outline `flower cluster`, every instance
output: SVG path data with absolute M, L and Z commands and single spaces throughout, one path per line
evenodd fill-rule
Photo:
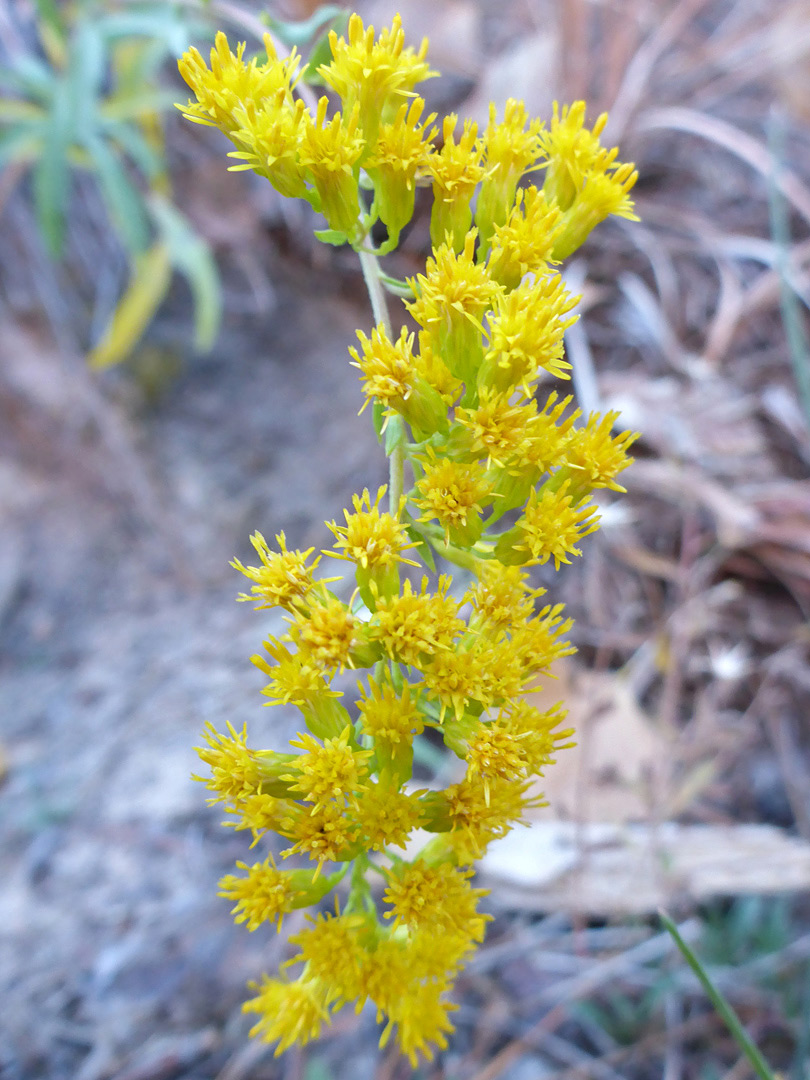
M 539 386 L 570 376 L 563 345 L 576 302 L 555 267 L 609 214 L 634 217 L 628 193 L 637 174 L 598 141 L 606 118 L 587 128 L 584 102 L 555 110 L 549 127 L 528 116 L 522 103 L 510 99 L 500 121 L 493 105 L 485 131 L 452 115 L 435 124 L 413 86 L 431 75 L 425 48 L 405 48 L 399 17 L 377 36 L 353 14 L 346 38 L 331 35 L 332 60 L 317 73 L 340 100 L 339 112 L 322 96 L 313 115 L 295 95 L 299 60 L 277 56 L 268 37 L 265 60 L 247 60 L 219 34 L 208 65 L 195 49 L 184 55 L 179 68 L 197 98 L 183 109 L 190 119 L 218 127 L 232 139 L 239 165 L 264 175 L 283 195 L 304 198 L 326 217 L 328 242 L 350 242 L 362 256 L 378 322 L 349 352 L 392 466 L 390 488 L 355 496 L 342 522 L 329 522 L 331 567 L 348 566 L 349 579 L 323 576 L 314 551 L 288 550 L 283 532 L 272 548 L 259 533 L 251 537 L 260 565 L 232 564 L 253 583 L 242 599 L 286 611 L 286 631 L 268 639 L 254 663 L 267 676 L 267 702 L 296 707 L 303 729 L 285 754 L 251 748 L 245 732 L 207 730 L 201 756 L 211 769 L 208 786 L 238 829 L 285 838 L 284 860 L 296 855 L 305 868 L 279 868 L 271 856 L 223 879 L 222 894 L 235 902 L 234 915 L 252 930 L 317 903 L 348 877 L 347 898 L 293 936 L 295 973 L 265 979 L 245 1008 L 258 1016 L 254 1031 L 283 1048 L 315 1037 L 344 1004 L 370 1002 L 411 1063 L 446 1045 L 452 1008 L 445 993 L 483 935 L 487 918 L 476 909 L 483 892 L 471 886 L 472 864 L 540 801 L 535 782 L 571 737 L 562 707 L 541 712 L 526 696 L 555 660 L 573 651 L 565 637 L 571 622 L 530 583 L 529 566 L 568 563 L 599 521 L 591 493 L 604 487 L 617 491 L 634 434 L 612 434 L 617 415 L 581 417 L 570 398 Z M 375 256 L 392 250 L 413 213 L 416 186 L 432 187 L 431 253 L 422 272 L 397 288 L 417 329 L 391 331 Z M 413 781 L 414 743 L 427 737 L 459 759 L 455 782 L 441 790 L 419 788 Z M 349 669 L 359 674 L 357 697 L 336 688 L 335 676 Z M 436 570 L 435 557 L 463 568 L 467 588 Z M 387 242 L 374 251 L 369 232 L 378 220 L 388 229 Z M 376 897 L 369 881 L 375 872 L 384 882 Z M 425 840 L 412 855 L 417 829 Z

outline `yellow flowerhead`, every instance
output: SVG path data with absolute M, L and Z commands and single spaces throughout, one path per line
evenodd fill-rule
M 402 104 L 393 122 L 380 125 L 376 144 L 371 155 L 364 163 L 364 168 L 374 183 L 377 213 L 394 238 L 413 216 L 417 172 L 426 164 L 430 151 L 430 143 L 437 129 L 429 127 L 435 119 L 435 112 L 420 123 L 425 101 L 417 96 L 409 105 Z
M 578 316 L 568 314 L 581 298 L 567 293 L 559 274 L 550 273 L 535 280 L 527 279 L 510 292 L 496 299 L 494 312 L 489 318 L 489 341 L 479 379 L 482 385 L 490 385 L 501 391 L 510 391 L 519 387 L 527 398 L 533 394 L 532 384 L 542 368 L 558 378 L 569 378 L 570 363 L 564 360 L 564 332 L 577 321 Z
M 383 28 L 375 41 L 374 26 L 364 27 L 361 17 L 357 13 L 350 15 L 347 39 L 331 31 L 329 37 L 332 59 L 330 63 L 319 67 L 318 72 L 327 84 L 340 95 L 344 111 L 351 112 L 357 105 L 363 136 L 371 148 L 376 142 L 379 123 L 392 120 L 398 109 L 414 96 L 413 87 L 418 83 L 437 74 L 430 69 L 426 61 L 428 41 L 424 38 L 418 50 L 405 46 L 400 15 L 395 15 L 390 28 Z
M 360 793 L 356 808 L 356 818 L 365 849 L 378 851 L 390 846 L 405 848 L 411 834 L 420 822 L 421 809 L 417 796 L 400 791 L 396 782 L 384 774 L 379 783 L 371 783 Z
M 275 537 L 281 552 L 271 552 L 261 533 L 256 532 L 249 538 L 262 563 L 261 567 L 245 566 L 237 558 L 230 562 L 232 566 L 254 582 L 250 595 L 240 594 L 238 599 L 242 601 L 260 601 L 256 610 L 278 606 L 291 611 L 304 601 L 313 586 L 313 572 L 319 563 L 319 556 L 308 566 L 307 562 L 314 549 L 288 551 L 283 531 Z
M 387 570 L 401 562 L 416 566 L 421 564 L 403 557 L 402 552 L 413 547 L 405 525 L 390 513 L 380 513 L 379 504 L 387 489 L 384 485 L 378 490 L 373 506 L 368 489 L 364 489 L 363 494 L 353 496 L 354 513 L 344 510 L 346 526 L 339 526 L 334 521 L 326 525 L 336 538 L 335 552 L 328 551 L 323 553 L 351 561 L 364 570 Z
M 368 678 L 368 691 L 362 684 L 358 684 L 361 696 L 357 704 L 363 733 L 371 737 L 376 741 L 381 739 L 393 743 L 405 742 L 410 743 L 414 735 L 423 732 L 423 720 L 417 706 L 412 684 L 405 682 L 400 693 L 388 682 L 379 682 L 372 677 Z
M 251 984 L 251 988 L 258 991 L 257 996 L 243 1004 L 243 1012 L 258 1014 L 259 1019 L 250 1032 L 251 1036 L 260 1036 L 264 1042 L 278 1042 L 276 1056 L 295 1043 L 303 1045 L 318 1037 L 324 1024 L 330 1023 L 328 1006 L 328 985 L 318 980 L 305 978 L 290 982 L 265 976 L 261 985 Z
M 478 404 L 473 408 L 456 408 L 454 421 L 469 432 L 471 439 L 470 451 L 480 457 L 486 455 L 488 466 L 493 462 L 502 467 L 517 453 L 526 440 L 526 433 L 537 412 L 536 405 L 533 398 L 517 403 L 511 403 L 511 393 L 502 393 L 489 385 L 480 388 Z
M 302 891 L 296 887 L 294 872 L 278 870 L 271 855 L 263 862 L 249 866 L 242 862 L 237 862 L 237 867 L 248 872 L 246 876 L 228 875 L 220 880 L 220 895 L 237 902 L 232 910 L 236 923 L 247 923 L 248 930 L 252 932 L 265 922 L 276 923 L 280 932 L 284 915 L 292 911 Z
M 267 752 L 258 752 L 247 747 L 247 729 L 245 724 L 239 733 L 227 722 L 229 735 L 219 734 L 210 723 L 206 724 L 203 734 L 206 746 L 196 748 L 198 755 L 211 769 L 211 776 L 206 782 L 206 787 L 218 794 L 210 801 L 215 802 L 228 800 L 237 802 L 258 791 L 266 774 L 262 762 L 269 756 Z M 194 779 L 205 780 L 201 776 Z
M 501 537 L 496 548 L 496 556 L 511 563 L 528 564 L 543 564 L 553 557 L 556 570 L 563 563 L 570 563 L 568 556 L 582 554 L 575 545 L 585 536 L 597 530 L 599 518 L 596 506 L 583 504 L 582 500 L 575 500 L 569 492 L 567 481 L 557 488 L 548 487 L 532 492 L 523 517 L 510 532 Z
M 431 865 L 422 858 L 410 863 L 401 862 L 385 872 L 387 887 L 382 900 L 392 908 L 385 912 L 385 918 L 393 920 L 392 927 L 404 925 L 410 928 L 423 928 L 438 936 L 451 931 L 459 932 L 470 940 L 479 941 L 483 939 L 485 923 L 489 917 L 478 915 L 476 908 L 477 900 L 489 894 L 489 890 L 473 890 L 468 883 L 474 871 L 458 869 L 446 863 Z
M 476 232 L 472 229 L 466 237 L 462 251 L 458 255 L 448 243 L 441 244 L 426 264 L 426 273 L 409 282 L 418 299 L 405 304 L 413 318 L 430 336 L 434 345 L 453 376 L 474 386 L 482 353 L 483 316 L 502 292 L 501 287 L 490 278 L 485 266 L 476 263 L 474 256 Z
M 332 672 L 336 669 L 342 670 L 349 661 L 349 654 L 355 639 L 356 621 L 348 607 L 334 596 L 325 592 L 321 602 L 311 604 L 308 610 L 296 612 L 290 627 L 289 639 L 297 645 L 300 653 L 326 672 Z
M 322 808 L 332 799 L 340 801 L 344 798 L 353 803 L 357 793 L 364 787 L 368 774 L 368 762 L 374 753 L 350 745 L 351 727 L 347 725 L 339 737 L 320 742 L 308 733 L 299 733 L 297 740 L 291 740 L 290 745 L 305 751 L 291 761 L 291 771 L 282 778 L 290 784 L 291 790 L 299 793 L 304 800 Z
M 561 211 L 557 205 L 549 202 L 543 193 L 534 187 L 517 190 L 515 202 L 503 224 L 495 226 L 491 239 L 488 266 L 490 276 L 507 289 L 514 289 L 527 273 L 547 272 L 547 264 L 553 262 L 554 248 L 562 228 Z
M 241 126 L 240 111 L 249 101 L 257 105 L 267 99 L 275 100 L 279 91 L 291 105 L 292 90 L 300 78 L 296 71 L 301 58 L 294 50 L 290 56 L 279 61 L 272 41 L 268 35 L 263 38 L 268 60 L 261 64 L 255 57 L 246 63 L 243 58 L 246 43 L 240 43 L 235 54 L 231 52 L 226 35 L 219 31 L 210 54 L 210 70 L 197 48 L 190 48 L 178 62 L 180 73 L 198 99 L 181 108 L 185 117 L 191 121 L 218 127 L 230 136 Z
M 425 172 L 432 179 L 434 202 L 432 211 L 430 235 L 433 246 L 438 247 L 449 240 L 450 247 L 455 251 L 461 250 L 472 222 L 470 203 L 476 187 L 486 173 L 482 164 L 483 143 L 478 139 L 476 123 L 466 120 L 459 141 L 455 140 L 456 115 L 452 114 L 444 117 L 442 147 L 427 159 Z
M 328 98 L 324 96 L 319 101 L 315 119 L 305 112 L 298 160 L 316 188 L 320 201 L 320 208 L 331 228 L 353 238 L 358 234 L 359 218 L 361 210 L 358 191 L 358 162 L 365 148 L 365 143 L 358 124 L 359 111 L 356 106 L 349 112 L 347 121 L 338 111 L 327 123 Z
M 623 493 L 624 489 L 614 478 L 632 463 L 627 454 L 629 448 L 638 437 L 637 433 L 625 431 L 615 437 L 610 434 L 621 413 L 613 411 L 604 415 L 591 414 L 586 425 L 572 431 L 566 450 L 566 461 L 576 470 L 571 479 L 571 486 L 582 493 L 599 488 L 606 488 Z
M 307 856 L 318 863 L 318 874 L 326 861 L 340 862 L 354 857 L 353 846 L 357 837 L 357 825 L 347 814 L 342 801 L 316 805 L 313 809 L 297 804 L 291 804 L 287 815 L 277 827 L 278 832 L 294 841 L 291 847 L 282 852 L 282 858 L 299 853 Z
M 417 432 L 428 435 L 446 426 L 446 404 L 440 394 L 420 372 L 420 365 L 415 359 L 412 351 L 414 336 L 403 327 L 396 342 L 391 342 L 382 326 L 373 328 L 370 339 L 358 329 L 357 335 L 362 351 L 362 355 L 352 346 L 349 351 L 353 358 L 352 365 L 361 370 L 361 383 L 366 399 L 360 413 L 372 398 L 384 406 L 386 419 L 393 415 L 402 415 Z
M 528 586 L 526 573 L 517 566 L 505 566 L 495 559 L 484 564 L 480 578 L 468 591 L 467 595 L 473 606 L 474 614 L 470 620 L 470 629 L 477 629 L 490 636 L 496 636 L 522 622 L 531 616 L 536 598 L 544 594 L 543 588 L 533 589 Z
M 291 943 L 298 946 L 300 950 L 290 963 L 305 962 L 307 977 L 313 977 L 329 989 L 329 1001 L 336 1001 L 338 1009 L 344 1002 L 355 1000 L 362 991 L 362 974 L 368 955 L 364 941 L 370 934 L 369 916 L 357 914 L 341 914 L 333 915 L 326 913 L 310 918 L 308 927 L 289 938 Z
M 240 149 L 228 155 L 242 163 L 230 167 L 232 171 L 252 170 L 267 178 L 280 193 L 287 197 L 309 197 L 304 172 L 299 159 L 299 149 L 305 110 L 304 102 L 299 99 L 292 103 L 284 89 L 280 87 L 275 96 L 255 101 L 251 98 L 233 112 L 237 127 L 230 135 Z
M 509 98 L 505 104 L 503 121 L 498 123 L 495 103 L 490 103 L 489 122 L 483 138 L 485 149 L 485 172 L 476 208 L 476 222 L 481 238 L 482 249 L 486 251 L 494 228 L 504 224 L 514 203 L 518 181 L 525 172 L 533 168 L 540 151 L 539 134 L 543 126 L 541 121 L 529 118 L 524 102 Z
M 451 580 L 441 576 L 435 593 L 428 592 L 428 578 L 423 576 L 419 593 L 415 593 L 409 580 L 404 581 L 401 595 L 381 601 L 369 625 L 369 637 L 380 642 L 390 658 L 418 667 L 423 654 L 450 648 L 456 635 L 464 630 L 464 623 L 458 616 L 458 602 L 446 594 Z
M 477 462 L 464 463 L 438 457 L 430 446 L 428 456 L 418 460 L 424 472 L 416 484 L 417 493 L 412 500 L 423 512 L 419 520 L 427 522 L 437 520 L 444 532 L 447 543 L 453 542 L 465 547 L 472 545 L 479 539 L 483 528 L 481 513 L 491 493 L 491 486 L 483 466 Z

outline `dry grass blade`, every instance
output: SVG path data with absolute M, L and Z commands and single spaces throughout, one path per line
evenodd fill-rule
M 611 108 L 606 137 L 617 142 L 623 138 L 631 117 L 644 98 L 649 80 L 660 57 L 670 47 L 697 12 L 707 5 L 708 0 L 680 0 L 660 23 L 656 31 L 644 41 L 627 67 L 623 80 Z
M 669 130 L 696 135 L 726 149 L 748 164 L 765 178 L 770 177 L 774 171 L 772 157 L 767 147 L 732 124 L 694 109 L 678 107 L 645 109 L 637 118 L 636 129 L 640 131 Z M 780 175 L 774 179 L 776 186 L 808 224 L 810 224 L 810 191 L 794 172 L 783 169 Z

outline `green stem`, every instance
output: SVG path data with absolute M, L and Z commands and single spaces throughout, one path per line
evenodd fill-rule
M 381 278 L 381 272 L 377 257 L 366 250 L 360 249 L 357 251 L 371 304 L 373 317 L 376 325 L 381 325 L 389 339 L 393 337 L 385 292 Z M 389 457 L 389 476 L 388 499 L 390 512 L 394 515 L 398 515 L 401 496 L 403 492 L 404 464 L 405 457 L 404 438 L 392 438 L 390 442 L 392 447 Z M 397 417 L 389 420 L 389 425 L 402 425 L 402 420 Z
M 659 916 L 664 926 L 671 936 L 688 964 L 695 974 L 719 1015 L 725 1022 L 735 1040 L 760 1080 L 775 1080 L 774 1074 L 756 1046 L 748 1035 L 733 1008 L 720 991 L 712 982 L 701 962 L 688 944 L 684 941 L 672 919 L 664 912 L 659 910 Z

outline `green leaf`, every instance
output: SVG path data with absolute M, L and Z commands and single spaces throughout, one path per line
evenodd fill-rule
M 67 159 L 69 117 L 67 95 L 56 92 L 53 98 L 49 115 L 43 131 L 44 139 L 42 153 L 38 160 L 33 173 L 33 187 L 36 218 L 43 239 L 51 255 L 57 258 L 63 250 L 65 231 L 65 217 L 70 185 L 70 177 Z
M 84 144 L 91 157 L 105 203 L 113 223 L 127 250 L 134 254 L 145 250 L 149 237 L 148 223 L 143 198 L 130 180 L 115 151 L 101 138 L 95 135 L 86 135 Z
M 659 917 L 711 1001 L 715 1009 L 724 1021 L 745 1057 L 760 1080 L 775 1080 L 774 1074 L 746 1031 L 733 1008 L 712 981 L 700 960 L 683 938 L 671 918 L 663 911 L 659 909 Z
M 24 53 L 15 59 L 13 67 L 0 68 L 0 85 L 4 85 L 33 100 L 47 106 L 50 105 L 60 83 L 60 78 L 50 67 L 37 58 Z
M 314 230 L 314 235 L 319 241 L 330 244 L 334 246 L 341 246 L 348 242 L 348 238 L 346 234 L 341 231 L 332 229 Z
M 432 573 L 436 572 L 435 556 L 432 548 L 413 522 L 408 519 L 407 516 L 403 520 L 406 525 L 406 529 L 409 535 L 417 547 L 417 554 Z
M 348 15 L 343 8 L 335 4 L 326 4 L 316 10 L 310 18 L 302 21 L 282 20 L 268 15 L 264 17 L 270 30 L 288 47 L 296 46 L 300 48 L 312 39 L 319 29 L 326 23 L 345 19 L 348 23 Z
M 150 181 L 160 176 L 165 175 L 167 168 L 164 158 L 151 147 L 138 129 L 132 124 L 114 121 L 105 121 L 102 126 L 105 134 L 111 137 L 120 148 Z
M 42 125 L 37 128 L 32 125 L 24 127 L 20 126 L 7 132 L 0 133 L 0 165 L 7 165 L 17 162 L 33 163 L 42 155 L 45 145 L 45 140 L 42 133 Z
M 98 101 L 106 69 L 107 58 L 104 42 L 97 25 L 88 19 L 77 24 L 70 46 L 68 71 L 66 88 L 70 105 L 70 123 L 73 141 L 80 142 L 96 129 Z
M 158 228 L 168 247 L 169 257 L 174 268 L 186 278 L 191 289 L 194 303 L 195 327 L 195 347 L 204 352 L 212 347 L 220 327 L 222 306 L 219 274 L 209 246 L 188 221 L 172 204 L 157 196 L 150 198 L 149 207 Z

